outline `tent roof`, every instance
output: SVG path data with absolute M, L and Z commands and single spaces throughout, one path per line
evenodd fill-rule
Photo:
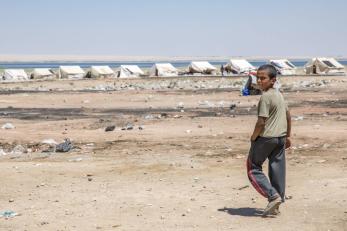
M 12 76 L 16 76 L 18 75 L 23 76 L 27 76 L 27 73 L 23 70 L 25 69 L 6 69 L 5 68 L 4 73 Z
M 192 61 L 191 64 L 191 66 L 193 66 L 197 67 L 201 69 L 205 69 L 216 70 L 216 68 L 208 62 L 206 61 Z
M 79 66 L 60 66 L 60 70 L 63 72 L 67 73 L 68 74 L 85 74 L 84 70 Z
M 110 74 L 114 74 L 114 71 L 108 66 L 91 66 L 91 70 L 96 73 L 99 74 L 103 74 L 105 75 Z
M 51 69 L 47 68 L 36 68 L 33 70 L 33 74 L 37 76 L 44 76 L 53 75 L 53 72 L 52 74 Z
M 280 59 L 276 60 L 270 60 L 270 63 L 272 63 L 276 66 L 280 68 L 293 69 L 295 68 L 295 65 L 290 62 L 289 60 L 285 59 Z
M 315 59 L 323 63 L 329 67 L 336 68 L 344 68 L 344 66 L 338 62 L 338 61 L 333 58 L 317 57 L 319 58 L 315 58 L 314 57 L 313 62 Z M 332 67 L 331 65 L 332 63 Z
M 143 74 L 145 73 L 136 65 L 121 65 L 120 68 L 123 69 L 124 69 L 132 73 Z
M 239 67 L 241 69 L 249 68 L 251 69 L 255 69 L 255 67 L 246 60 L 244 59 L 230 59 L 230 63 L 235 66 Z
M 177 69 L 170 63 L 158 63 L 154 64 L 154 67 L 158 69 L 169 70 L 176 71 Z

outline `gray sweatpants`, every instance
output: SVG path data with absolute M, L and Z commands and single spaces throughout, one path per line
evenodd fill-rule
M 247 171 L 248 177 L 250 181 L 256 190 L 270 201 L 280 196 L 283 202 L 285 198 L 285 177 L 286 173 L 285 152 L 285 144 L 286 138 L 284 137 L 272 138 L 258 137 L 255 142 L 251 142 L 251 146 L 247 162 Z M 268 157 L 269 161 L 269 180 L 265 175 L 262 170 L 262 165 Z

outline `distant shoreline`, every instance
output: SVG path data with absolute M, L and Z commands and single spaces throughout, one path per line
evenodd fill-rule
M 96 56 L 62 55 L 0 55 L 0 62 L 113 62 L 147 62 L 166 61 L 170 62 L 175 61 L 197 61 L 201 60 L 218 61 L 226 61 L 232 58 L 235 59 L 244 59 L 256 61 L 259 60 L 282 59 L 297 60 L 295 61 L 308 60 L 314 57 L 304 56 L 265 56 L 259 57 L 261 56 Z M 346 60 L 347 56 L 326 56 L 328 57 L 332 57 L 338 60 Z

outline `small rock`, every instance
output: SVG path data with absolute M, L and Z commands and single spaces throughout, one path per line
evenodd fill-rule
M 9 199 L 10 204 L 11 203 L 14 202 L 14 199 Z
M 318 160 L 317 163 L 324 163 L 328 160 Z
M 111 125 L 113 126 L 108 126 L 105 128 L 105 132 L 107 132 L 114 131 L 116 127 L 115 125 Z
M 90 177 L 88 177 L 88 181 L 92 181 L 93 179 Z
M 234 110 L 236 108 L 236 104 L 231 104 L 229 108 L 231 109 L 229 110 Z

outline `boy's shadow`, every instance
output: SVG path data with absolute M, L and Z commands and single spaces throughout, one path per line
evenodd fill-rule
M 243 207 L 245 208 L 227 208 L 225 207 L 217 210 L 221 212 L 226 212 L 231 215 L 237 216 L 254 217 L 262 217 L 263 211 L 263 210 L 255 208 Z

